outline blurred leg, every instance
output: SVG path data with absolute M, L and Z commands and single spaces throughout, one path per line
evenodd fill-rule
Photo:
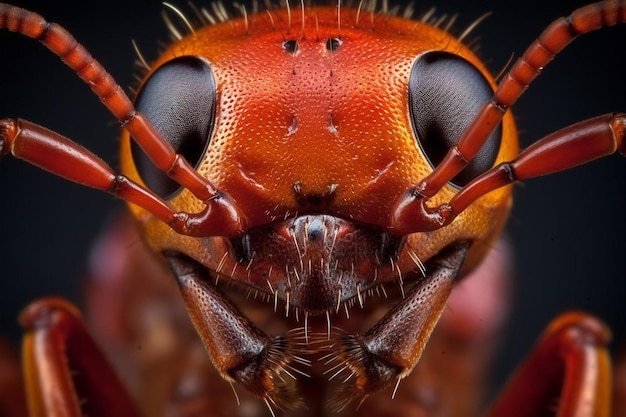
M 571 312 L 558 317 L 548 328 L 534 350 L 514 375 L 488 415 L 492 417 L 533 417 L 553 414 L 555 408 L 557 417 L 608 417 L 610 413 L 611 377 L 610 361 L 606 347 L 611 334 L 602 323 L 583 313 Z

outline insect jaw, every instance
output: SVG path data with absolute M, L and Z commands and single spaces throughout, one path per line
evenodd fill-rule
M 251 230 L 241 237 L 228 239 L 231 247 L 220 263 L 220 271 L 215 271 L 180 253 L 166 252 L 189 313 L 216 368 L 227 381 L 239 383 L 274 407 L 282 408 L 292 401 L 298 404 L 296 374 L 306 375 L 309 369 L 301 369 L 304 364 L 316 375 L 326 374 L 326 378 L 349 381 L 337 394 L 332 407 L 339 409 L 399 381 L 413 369 L 442 311 L 470 242 L 456 242 L 445 247 L 424 266 L 414 254 L 406 255 L 408 241 L 372 227 L 368 227 L 328 215 L 305 215 Z M 274 312 L 282 323 L 277 336 L 272 336 L 247 317 L 248 310 L 236 285 L 233 293 L 225 294 L 217 283 L 222 278 L 264 294 L 266 299 L 274 301 Z M 379 290 L 386 296 L 389 290 L 391 309 L 385 313 L 376 303 L 364 306 L 365 296 Z M 400 257 L 412 258 L 413 270 L 404 272 L 405 264 L 400 265 Z M 358 301 L 360 307 L 351 319 L 347 309 Z M 279 299 L 287 306 L 286 315 L 276 312 Z M 346 308 L 346 318 L 339 315 L 331 320 L 341 305 Z M 304 315 L 304 326 L 294 329 L 293 324 L 302 320 Z M 328 324 L 324 330 L 324 313 Z
M 263 332 L 245 316 L 238 309 L 228 298 L 224 297 L 210 281 L 209 272 L 201 265 L 180 253 L 166 253 L 171 267 L 175 275 L 189 314 L 217 370 L 226 381 L 239 383 L 251 392 L 262 398 L 270 405 L 280 408 L 288 404 L 297 404 L 299 400 L 293 382 L 283 376 L 285 374 L 292 376 L 288 369 L 294 369 L 289 363 L 296 362 L 307 362 L 298 356 L 296 351 L 285 336 L 269 336 Z
M 471 243 L 467 240 L 453 243 L 445 248 L 427 263 L 428 274 L 417 280 L 403 299 L 395 305 L 371 328 L 360 335 L 343 334 L 339 336 L 332 359 L 329 363 L 343 363 L 342 371 L 349 375 L 343 382 L 351 381 L 342 385 L 340 394 L 334 404 L 335 408 L 341 409 L 353 401 L 361 401 L 370 394 L 378 391 L 407 376 L 417 364 L 434 328 L 437 323 L 452 289 Z

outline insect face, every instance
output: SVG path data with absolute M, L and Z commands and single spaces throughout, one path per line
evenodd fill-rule
M 428 26 L 391 17 L 361 19 L 357 10 L 347 10 L 338 17 L 335 8 L 305 8 L 301 16 L 280 10 L 206 27 L 170 47 L 154 65 L 139 91 L 136 105 L 186 159 L 219 190 L 233 200 L 245 217 L 247 231 L 234 237 L 184 237 L 141 209 L 134 209 L 154 250 L 167 254 L 182 285 L 191 314 L 214 359 L 235 354 L 217 345 L 211 329 L 220 328 L 225 334 L 234 331 L 218 323 L 221 317 L 207 319 L 207 305 L 193 302 L 198 292 L 220 304 L 223 296 L 204 286 L 206 281 L 233 281 L 261 294 L 290 320 L 303 318 L 305 342 L 311 332 L 325 329 L 330 343 L 331 323 L 345 331 L 333 318 L 355 305 L 363 307 L 365 296 L 388 291 L 404 294 L 404 285 L 416 282 L 439 261 L 438 254 L 471 246 L 466 266 L 480 258 L 500 229 L 509 207 L 509 191 L 505 188 L 484 197 L 447 228 L 425 234 L 397 235 L 387 230 L 395 200 L 436 166 L 493 93 L 493 81 L 470 50 Z M 163 175 L 125 138 L 122 147 L 122 169 L 131 178 L 161 192 L 178 211 L 199 212 L 202 203 L 184 191 L 178 194 Z M 463 185 L 498 162 L 511 159 L 517 153 L 516 138 L 510 115 L 492 135 L 482 155 L 434 200 L 449 201 L 458 185 Z M 364 381 L 357 389 L 366 394 L 395 380 L 420 354 L 400 340 L 404 354 L 388 353 L 380 367 L 391 367 L 384 377 L 355 365 L 354 370 Z M 386 323 L 370 338 L 372 344 L 382 344 L 393 323 Z M 359 342 L 338 341 L 336 355 L 358 348 Z M 199 284 L 187 282 L 184 277 L 199 269 L 207 269 Z M 219 363 L 224 374 L 239 382 L 245 377 L 230 375 L 230 370 L 243 364 Z M 242 333 L 241 340 L 253 340 L 265 350 L 274 343 Z M 440 309 L 434 315 L 419 319 L 425 329 L 431 329 Z M 312 317 L 320 315 L 327 320 L 318 330 Z M 407 312 L 400 311 L 400 319 L 417 325 Z M 445 298 L 450 289 L 444 285 L 434 297 Z M 280 398 L 269 393 L 272 402 Z
M 289 23 L 285 12 L 257 16 L 246 25 L 243 20 L 207 27 L 167 50 L 155 65 L 138 97 L 138 108 L 160 124 L 169 118 L 157 109 L 173 107 L 159 101 L 159 90 L 173 91 L 166 78 L 180 67 L 201 65 L 213 90 L 211 97 L 197 96 L 201 103 L 188 104 L 203 111 L 211 120 L 200 120 L 205 141 L 191 158 L 198 170 L 239 204 L 246 216 L 250 232 L 242 239 L 188 239 L 176 237 L 160 222 L 145 220 L 159 237 L 151 243 L 159 250 L 179 250 L 217 271 L 234 271 L 240 281 L 249 281 L 263 292 L 286 280 L 283 259 L 268 260 L 269 252 L 291 253 L 288 270 L 305 261 L 301 256 L 318 231 L 339 254 L 345 253 L 343 237 L 364 233 L 371 244 L 357 251 L 374 263 L 386 264 L 378 283 L 397 278 L 396 268 L 411 270 L 416 265 L 399 246 L 409 245 L 416 258 L 427 259 L 453 240 L 484 240 L 487 226 L 461 232 L 449 230 L 429 235 L 427 243 L 415 235 L 406 243 L 403 238 L 387 235 L 385 228 L 394 200 L 388 196 L 400 195 L 443 158 L 437 148 L 447 148 L 458 132 L 442 129 L 446 108 L 435 108 L 449 98 L 427 92 L 442 90 L 437 82 L 457 88 L 444 93 L 458 98 L 451 101 L 465 110 L 457 128 L 448 123 L 446 129 L 463 129 L 491 93 L 493 82 L 485 78 L 483 67 L 466 47 L 443 38 L 443 34 L 419 35 L 429 29 L 418 25 L 410 27 L 395 19 L 378 19 L 374 25 L 363 17 L 356 27 L 355 11 L 346 11 L 338 24 L 333 9 L 316 8 L 317 26 L 311 10 L 305 10 L 305 23 L 295 12 Z M 486 165 L 506 159 L 516 152 L 512 122 L 508 118 L 503 131 L 497 131 Z M 482 217 L 485 226 L 506 213 L 506 192 L 490 196 L 482 204 L 490 210 L 490 218 Z M 185 192 L 171 198 L 178 209 L 199 210 Z M 129 157 L 123 169 L 139 182 L 150 173 L 136 169 Z M 428 78 L 428 73 L 450 68 L 448 79 Z M 361 263 L 344 256 L 340 270 L 349 269 Z M 399 37 L 380 37 L 376 31 L 398 31 Z M 157 97 L 144 109 L 144 98 L 154 90 Z M 326 259 L 321 267 L 332 270 L 336 260 Z M 451 197 L 452 187 L 441 192 L 441 201 Z M 225 241 L 215 253 L 206 246 L 218 245 L 217 241 Z M 190 89 L 197 90 L 195 78 L 189 77 Z M 336 305 L 336 293 L 324 306 Z M 466 214 L 480 219 L 477 209 Z M 347 300 L 355 295 L 353 289 L 344 295 Z M 411 88 L 423 96 L 408 95 Z M 369 265 L 367 275 L 377 268 Z M 180 140 L 174 131 L 172 141 Z M 173 77 L 186 78 L 177 72 Z M 429 113 L 425 107 L 436 109 Z

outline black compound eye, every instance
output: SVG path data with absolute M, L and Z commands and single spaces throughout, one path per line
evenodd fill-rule
M 461 135 L 473 120 L 481 108 L 493 95 L 493 91 L 487 80 L 471 63 L 456 55 L 445 52 L 434 51 L 425 53 L 417 59 L 412 68 L 409 83 L 409 109 L 417 142 L 433 168 L 441 162 L 450 148 L 458 143 Z M 451 182 L 453 186 L 462 187 L 493 166 L 500 148 L 501 136 L 501 125 L 499 125 L 490 136 L 476 156 Z
M 197 167 L 209 144 L 215 118 L 216 96 L 216 88 L 214 76 L 208 63 L 198 57 L 184 56 L 172 60 L 157 69 L 145 83 L 138 94 L 135 104 L 136 109 L 144 115 L 170 144 L 176 153 L 181 154 L 192 166 Z M 163 198 L 171 198 L 181 187 L 155 166 L 137 144 L 133 140 L 131 147 L 133 158 L 139 174 L 147 187 Z

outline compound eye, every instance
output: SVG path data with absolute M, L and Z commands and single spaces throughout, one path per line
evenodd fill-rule
M 438 165 L 451 147 L 457 144 L 464 130 L 468 127 L 484 104 L 493 96 L 493 90 L 486 79 L 477 68 L 463 58 L 447 52 L 434 51 L 423 54 L 414 62 L 409 81 L 409 107 L 414 133 L 420 148 L 427 158 L 432 168 Z M 451 182 L 453 186 L 462 187 L 494 165 L 501 144 L 501 125 L 498 125 L 476 156 Z
M 181 154 L 191 166 L 197 167 L 210 141 L 215 118 L 216 96 L 216 86 L 213 73 L 208 63 L 199 58 L 191 56 L 182 56 L 174 59 L 159 67 L 144 84 L 135 101 L 135 108 L 144 115 L 170 144 L 176 153 Z M 167 199 L 171 197 L 182 188 L 155 166 L 137 144 L 133 140 L 131 150 L 137 170 L 147 187 L 161 197 Z

